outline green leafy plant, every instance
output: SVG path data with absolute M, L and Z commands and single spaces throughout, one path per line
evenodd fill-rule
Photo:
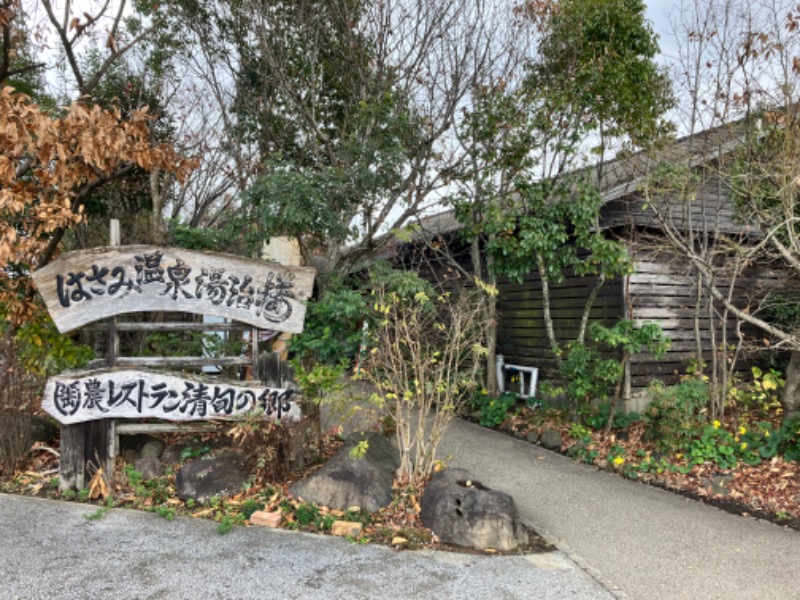
M 473 396 L 471 404 L 473 409 L 479 413 L 479 422 L 481 426 L 486 427 L 495 428 L 501 425 L 509 416 L 509 412 L 516 406 L 517 398 L 516 394 L 506 392 L 495 398 L 481 391 Z
M 573 423 L 568 432 L 569 436 L 574 440 L 574 444 L 567 449 L 567 455 L 574 459 L 591 465 L 599 456 L 599 452 L 588 429 L 578 423 Z
M 720 422 L 716 421 L 704 427 L 699 438 L 692 440 L 688 449 L 688 456 L 690 464 L 699 465 L 709 461 L 724 469 L 732 469 L 738 465 L 737 448 L 737 443 L 732 433 L 721 427 Z M 739 444 L 738 449 L 746 449 Z
M 699 379 L 689 378 L 667 389 L 659 382 L 652 382 L 650 389 L 653 399 L 644 412 L 644 417 L 649 426 L 647 431 L 649 439 L 654 442 L 657 450 L 665 454 L 680 453 L 690 445 L 692 440 L 700 436 L 707 421 L 706 412 L 709 400 L 709 389 L 707 383 Z
M 780 429 L 780 435 L 779 450 L 783 455 L 786 460 L 800 462 L 800 416 L 783 422 Z
M 220 535 L 224 535 L 230 532 L 235 525 L 242 525 L 245 521 L 244 515 L 240 514 L 227 514 L 227 513 L 220 516 L 217 531 Z
M 592 429 L 599 430 L 606 426 L 608 421 L 611 409 L 609 402 L 600 402 L 597 406 L 585 414 L 583 418 L 583 422 Z M 630 411 L 623 413 L 616 413 L 613 418 L 611 426 L 615 429 L 624 429 L 636 422 L 640 422 L 643 418 L 637 411 Z
M 765 417 L 781 406 L 779 392 L 784 387 L 785 382 L 780 373 L 773 369 L 764 372 L 758 367 L 752 367 L 752 381 L 731 387 L 728 393 L 729 401 L 746 410 L 758 412 L 760 416 Z
M 292 502 L 286 499 L 281 505 L 284 514 L 293 515 L 293 520 L 292 525 L 295 527 L 302 527 L 308 529 L 313 529 L 319 531 L 329 531 L 336 518 L 330 514 L 323 513 L 319 506 L 312 503 L 304 502 Z
M 59 332 L 46 312 L 37 312 L 34 320 L 27 322 L 16 329 L 14 339 L 16 346 L 16 357 L 20 364 L 26 371 L 40 375 L 51 375 L 70 369 L 84 367 L 94 356 L 94 351 L 90 348 L 77 342 L 70 337 Z M 3 317 L 3 309 L 0 305 L 0 321 Z M 0 326 L 0 330 L 5 331 L 7 324 Z
M 179 459 L 181 463 L 209 454 L 211 451 L 211 447 L 206 444 L 191 444 L 181 450 Z
M 169 521 L 173 521 L 177 514 L 175 507 L 169 506 L 160 505 L 155 507 L 153 509 L 156 514 Z
M 92 513 L 83 515 L 86 520 L 91 521 L 99 520 L 103 518 L 107 514 L 111 507 L 104 507 L 99 509 Z
M 368 300 L 363 293 L 355 289 L 345 289 L 339 285 L 323 293 L 321 298 L 308 302 L 305 325 L 302 333 L 292 338 L 290 348 L 300 363 L 312 359 L 317 366 L 323 365 L 338 368 L 343 362 L 346 368 L 357 355 L 365 342 L 364 323 L 369 321 L 371 313 L 368 304 Z

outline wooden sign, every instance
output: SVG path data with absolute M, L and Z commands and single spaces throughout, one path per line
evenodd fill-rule
M 315 271 L 311 268 L 291 267 L 230 255 L 148 246 L 122 246 L 98 248 L 68 253 L 33 274 L 33 279 L 58 329 L 63 333 L 97 320 L 126 313 L 152 311 L 173 311 L 212 315 L 242 322 L 264 329 L 296 333 L 302 332 L 305 313 L 304 301 L 311 295 Z
M 268 419 L 297 421 L 302 414 L 299 405 L 290 399 L 294 390 L 271 388 L 245 382 L 232 383 L 208 379 L 202 380 L 142 370 L 107 369 L 67 373 L 48 378 L 41 407 L 63 424 L 71 424 L 100 419 L 133 418 L 155 418 L 173 421 L 230 420 L 252 413 L 262 414 Z

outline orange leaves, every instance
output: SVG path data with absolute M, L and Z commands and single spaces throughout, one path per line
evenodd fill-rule
M 57 118 L 43 111 L 27 96 L 15 93 L 13 88 L 7 87 L 0 90 L 0 264 L 17 263 L 35 268 L 49 242 L 50 234 L 60 229 L 68 228 L 81 221 L 84 196 L 101 184 L 112 180 L 131 164 L 150 170 L 157 168 L 174 173 L 180 182 L 190 173 L 196 163 L 181 156 L 168 144 L 152 145 L 150 135 L 150 118 L 146 111 L 136 111 L 124 119 L 119 110 L 104 110 L 98 106 L 89 107 L 74 102 Z M 0 269 L 0 288 L 21 299 L 25 295 L 18 292 L 28 283 L 17 275 L 13 276 L 6 269 Z M 7 307 L 13 313 L 18 312 L 12 307 Z

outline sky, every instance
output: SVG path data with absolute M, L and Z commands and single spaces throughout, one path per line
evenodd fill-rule
M 662 54 L 670 54 L 674 44 L 669 16 L 670 12 L 676 10 L 680 4 L 680 0 L 646 0 L 646 16 L 652 23 L 654 31 L 659 35 L 659 43 Z

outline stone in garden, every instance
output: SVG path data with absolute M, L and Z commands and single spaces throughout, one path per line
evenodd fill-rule
M 271 512 L 263 511 L 256 511 L 251 514 L 249 520 L 254 525 L 263 526 L 271 528 L 279 528 L 283 520 L 282 512 L 278 511 Z
M 390 504 L 393 498 L 393 474 L 399 466 L 399 454 L 388 439 L 379 433 L 350 438 L 333 458 L 308 478 L 292 486 L 290 490 L 294 496 L 332 509 L 347 510 L 355 507 L 368 512 L 374 512 Z M 360 441 L 365 439 L 369 445 L 363 458 L 350 457 L 350 451 Z
M 538 443 L 539 441 L 539 434 L 536 430 L 532 430 L 527 434 L 526 438 L 529 443 L 534 444 Z
M 249 476 L 243 469 L 241 457 L 231 454 L 218 457 L 203 457 L 186 462 L 181 468 L 176 477 L 175 483 L 178 496 L 183 500 L 192 499 L 201 503 L 208 501 L 212 496 L 226 496 L 234 494 L 242 489 Z
M 134 465 L 135 471 L 141 473 L 143 480 L 148 480 L 163 475 L 163 466 L 160 460 L 154 457 L 144 457 L 135 460 Z
M 175 464 L 180 463 L 181 459 L 181 455 L 186 446 L 184 445 L 171 445 L 166 447 L 161 455 L 161 459 L 164 464 Z
M 133 435 L 124 435 L 120 436 L 120 446 L 121 454 L 127 463 L 134 464 L 137 459 L 144 457 L 143 450 L 147 448 L 147 457 L 153 457 L 158 458 L 164 449 L 164 442 L 158 438 L 145 434 L 137 434 Z M 158 450 L 158 454 L 154 455 L 155 450 Z
M 727 487 L 728 483 L 732 480 L 731 476 L 725 475 L 717 475 L 706 481 L 705 485 L 711 488 L 711 492 L 716 495 L 727 496 L 731 494 L 731 490 Z
M 541 435 L 539 442 L 543 446 L 548 449 L 555 450 L 560 450 L 563 440 L 561 433 L 555 429 L 546 429 Z
M 421 520 L 442 542 L 481 550 L 488 549 L 511 551 L 528 542 L 528 534 L 519 517 L 517 508 L 512 497 L 506 493 L 489 489 L 473 479 L 468 471 L 461 469 L 446 469 L 435 474 L 427 486 L 421 501 Z
M 162 440 L 155 438 L 146 441 L 140 451 L 141 458 L 160 458 L 164 451 L 166 445 Z
M 357 537 L 361 535 L 363 526 L 360 522 L 336 521 L 331 524 L 331 534 L 335 536 L 344 537 L 350 536 L 351 537 Z

